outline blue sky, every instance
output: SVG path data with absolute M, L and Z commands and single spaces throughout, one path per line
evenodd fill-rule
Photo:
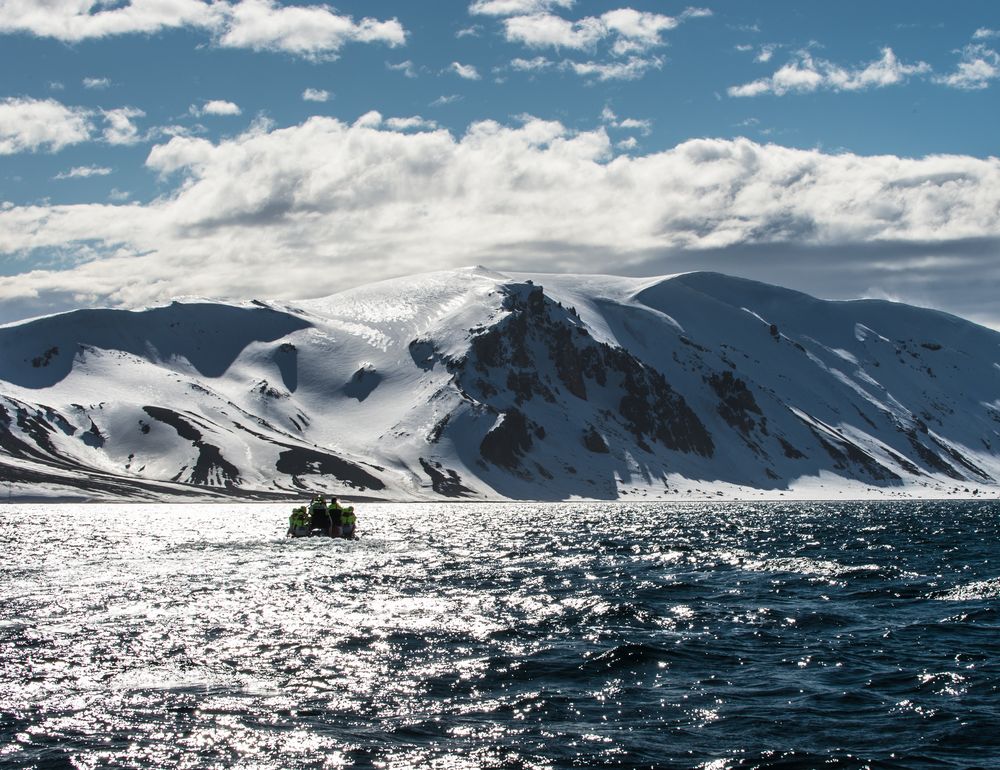
M 726 0 L 692 6 L 660 0 L 463 0 L 316 3 L 257 0 L 0 0 L 0 321 L 85 304 L 131 305 L 162 301 L 174 295 L 306 297 L 408 272 L 477 263 L 510 269 L 647 274 L 714 268 L 834 297 L 879 296 L 933 305 L 998 326 L 1000 312 L 993 309 L 1000 252 L 1000 169 L 996 160 L 1000 78 L 1000 5 L 993 1 L 882 0 L 878 3 Z

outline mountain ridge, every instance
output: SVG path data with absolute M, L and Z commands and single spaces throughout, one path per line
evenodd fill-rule
M 698 494 L 733 497 L 767 494 L 940 494 L 966 489 L 993 495 L 1000 476 L 1000 334 L 949 314 L 879 300 L 824 301 L 792 290 L 707 271 L 652 278 L 504 273 L 473 267 L 385 281 L 302 302 L 187 300 L 143 310 L 79 310 L 0 327 L 0 479 L 24 494 L 47 490 L 111 496 L 232 495 L 265 498 L 322 490 L 399 499 L 648 499 Z

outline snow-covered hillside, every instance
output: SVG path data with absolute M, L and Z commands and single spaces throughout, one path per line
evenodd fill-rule
M 400 499 L 437 497 L 541 499 L 644 497 L 873 494 L 937 495 L 955 491 L 993 494 L 1000 479 L 1000 334 L 947 314 L 881 301 L 827 302 L 784 289 L 709 272 L 654 279 L 552 275 L 508 275 L 472 268 L 379 283 L 317 300 L 295 303 L 186 301 L 142 311 L 82 310 L 0 328 L 0 478 L 16 494 L 118 496 L 234 494 L 263 497 L 317 490 Z

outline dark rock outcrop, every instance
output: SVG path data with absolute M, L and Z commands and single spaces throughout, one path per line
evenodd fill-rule
M 532 425 L 521 411 L 515 408 L 503 413 L 497 423 L 485 436 L 480 445 L 480 453 L 484 459 L 497 465 L 512 470 L 517 469 L 524 454 L 530 450 L 533 444 Z

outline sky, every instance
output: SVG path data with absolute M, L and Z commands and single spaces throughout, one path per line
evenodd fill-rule
M 385 278 L 476 264 L 499 270 L 654 275 L 709 269 L 787 286 L 826 298 L 883 298 L 938 308 L 1000 329 L 1000 131 L 1000 4 L 994 0 L 842 0 L 709 0 L 697 5 L 655 0 L 352 0 L 333 4 L 271 0 L 0 0 L 0 323 L 81 306 L 139 307 L 181 296 L 292 299 L 320 296 Z

